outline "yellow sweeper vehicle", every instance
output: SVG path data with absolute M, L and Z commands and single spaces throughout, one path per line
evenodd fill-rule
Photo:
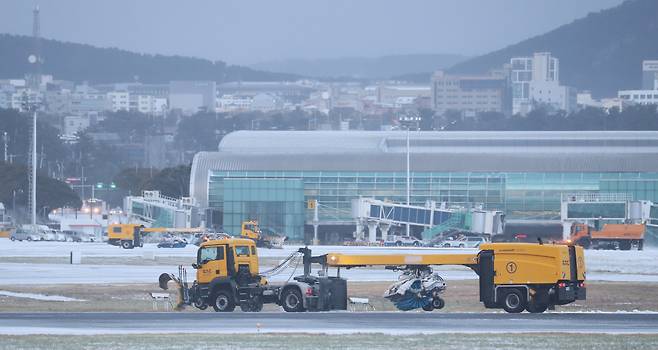
M 450 254 L 385 254 L 355 255 L 336 253 L 313 256 L 309 248 L 301 248 L 271 270 L 259 272 L 257 249 L 253 239 L 227 238 L 204 242 L 198 250 L 196 263 L 192 265 L 196 270 L 196 279 L 190 287 L 187 281 L 186 270 L 181 266 L 177 275 L 163 273 L 159 278 L 160 287 L 167 290 L 169 281 L 175 281 L 179 294 L 178 309 L 190 304 L 202 310 L 211 305 L 216 312 L 231 312 L 238 306 L 244 311 L 259 312 L 265 303 L 278 304 L 287 312 L 347 310 L 347 281 L 339 276 L 342 269 L 372 266 L 381 266 L 402 272 L 401 278 L 383 294 L 401 310 L 421 309 L 428 311 L 442 308 L 444 304 L 441 294 L 445 288 L 445 281 L 432 270 L 432 266 L 461 265 L 471 268 L 479 277 L 480 300 L 486 308 L 501 308 L 510 313 L 529 312 L 535 313 L 586 298 L 584 253 L 582 247 L 555 244 L 501 243 L 482 244 L 478 253 Z M 304 273 L 281 284 L 270 284 L 266 278 L 278 273 L 289 273 L 288 267 L 296 267 L 300 262 Z M 316 276 L 311 273 L 312 264 L 321 266 Z M 329 276 L 329 268 L 335 269 L 337 275 Z
M 125 249 L 131 249 L 137 247 L 143 247 L 144 236 L 149 233 L 199 233 L 205 231 L 201 228 L 165 228 L 161 227 L 149 228 L 139 224 L 110 224 L 107 229 L 108 239 L 108 244 L 112 245 L 119 246 Z
M 273 248 L 282 249 L 286 236 L 278 234 L 266 229 L 261 229 L 261 228 L 257 220 L 248 220 L 241 223 L 241 237 L 251 239 L 256 242 L 257 247 L 261 247 L 271 249 Z

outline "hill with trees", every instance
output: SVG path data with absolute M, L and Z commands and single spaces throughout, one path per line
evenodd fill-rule
M 20 211 L 18 208 L 27 208 L 29 186 L 27 172 L 27 167 L 22 164 L 7 164 L 0 161 L 0 181 L 3 185 L 0 188 L 0 200 L 16 214 Z M 51 210 L 65 206 L 79 208 L 82 204 L 78 195 L 66 184 L 50 177 L 43 173 L 38 173 L 37 178 L 37 212 L 41 213 L 44 208 Z M 15 202 L 17 208 L 12 208 Z
M 139 81 L 145 83 L 166 83 L 173 80 L 208 80 L 220 82 L 233 81 L 277 81 L 298 79 L 296 75 L 265 72 L 241 66 L 228 65 L 224 62 L 189 57 L 142 54 L 114 48 L 100 48 L 89 45 L 42 39 L 41 50 L 43 59 L 42 72 L 46 74 L 52 74 L 55 78 L 80 82 L 86 81 L 92 84 L 103 83 Z M 18 78 L 23 76 L 31 70 L 27 57 L 32 54 L 34 45 L 31 37 L 5 34 L 0 34 L 0 77 L 7 78 L 13 77 Z
M 646 59 L 658 59 L 658 47 L 655 43 L 655 39 L 658 35 L 658 0 L 628 0 L 619 6 L 594 13 L 542 35 L 537 36 L 488 54 L 467 60 L 452 67 L 449 71 L 453 73 L 482 73 L 510 62 L 510 57 L 531 55 L 535 52 L 549 51 L 560 60 L 560 79 L 563 84 L 592 91 L 597 97 L 616 96 L 619 89 L 638 89 L 641 84 L 641 62 Z M 513 25 L 512 23 L 500 25 Z
M 351 57 L 324 59 L 293 59 L 265 62 L 251 65 L 252 68 L 279 72 L 283 72 L 318 78 L 373 79 L 387 79 L 414 73 L 427 72 L 450 67 L 461 61 L 466 60 L 465 56 L 450 54 L 411 54 L 409 55 L 393 55 L 378 57 Z

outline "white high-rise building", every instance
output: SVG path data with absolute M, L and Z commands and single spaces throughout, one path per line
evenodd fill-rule
M 564 110 L 568 112 L 572 111 L 576 106 L 576 93 L 575 89 L 565 86 L 559 85 L 559 60 L 546 51 L 541 53 L 536 53 L 531 57 L 517 57 L 511 59 L 512 107 L 513 114 L 526 114 L 532 110 L 536 105 L 540 104 L 548 106 L 556 110 Z
M 642 85 L 642 90 L 658 90 L 658 60 L 643 60 L 643 65 L 642 78 L 643 76 Z
M 626 103 L 646 105 L 658 105 L 658 60 L 644 60 L 642 66 L 642 89 L 638 90 L 622 90 L 618 91 L 618 97 Z

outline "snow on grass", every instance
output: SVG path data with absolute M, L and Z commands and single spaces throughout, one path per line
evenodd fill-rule
M 520 334 L 513 336 L 506 334 L 443 334 L 438 337 L 434 335 L 415 335 L 402 337 L 386 333 L 380 334 L 365 334 L 343 335 L 339 337 L 322 334 L 273 334 L 231 335 L 209 334 L 158 334 L 71 336 L 46 336 L 42 335 L 18 336 L 6 336 L 0 343 L 0 348 L 15 349 L 104 349 L 108 350 L 132 348 L 148 350 L 159 350 L 171 348 L 180 349 L 309 349 L 317 348 L 346 350 L 357 349 L 444 349 L 466 350 L 475 349 L 483 350 L 514 349 L 527 348 L 533 345 L 542 348 L 558 347 L 565 350 L 580 349 L 655 349 L 658 345 L 658 338 L 654 335 L 603 335 L 581 334 L 552 334 L 546 333 Z
M 0 257 L 68 257 L 71 251 L 79 251 L 83 257 L 142 257 L 145 253 L 161 257 L 186 257 L 195 256 L 198 247 L 192 245 L 188 245 L 184 248 L 157 248 L 157 244 L 145 244 L 143 248 L 127 249 L 123 249 L 117 246 L 113 246 L 106 243 L 96 242 L 91 243 L 87 242 L 78 243 L 74 242 L 61 242 L 39 241 L 34 242 L 22 241 L 11 241 L 7 239 L 0 239 Z
M 56 295 L 49 295 L 30 293 L 11 292 L 11 291 L 0 290 L 0 295 L 18 298 L 24 298 L 43 301 L 70 302 L 68 301 L 84 301 L 84 300 L 62 296 Z

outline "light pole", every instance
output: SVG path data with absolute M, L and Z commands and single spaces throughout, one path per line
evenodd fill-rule
M 409 125 L 407 125 L 406 142 L 406 190 L 407 206 L 410 206 L 410 132 Z M 410 236 L 410 225 L 411 224 L 407 223 L 406 228 L 406 237 Z
M 5 164 L 8 163 L 8 133 L 5 131 L 3 135 L 4 149 L 4 160 Z
M 37 139 L 36 141 L 37 133 L 37 111 L 34 107 L 33 116 L 32 155 L 32 165 L 31 200 L 31 219 L 32 227 L 35 228 L 36 226 L 36 186 L 37 176 L 36 172 L 37 162 Z

